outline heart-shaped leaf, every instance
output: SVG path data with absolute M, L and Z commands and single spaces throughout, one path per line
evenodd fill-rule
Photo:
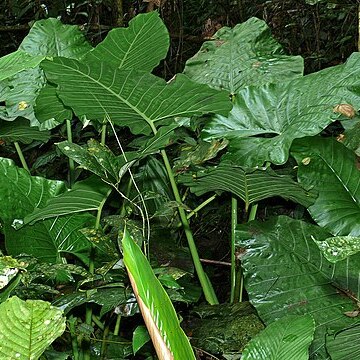
M 184 73 L 197 82 L 207 84 L 217 89 L 224 89 L 233 94 L 237 93 L 240 89 L 250 85 L 260 85 L 272 82 L 283 82 L 302 75 L 303 71 L 303 59 L 299 56 L 285 56 L 281 46 L 272 37 L 269 28 L 264 21 L 256 18 L 251 18 L 245 22 L 237 25 L 232 29 L 227 27 L 223 27 L 214 34 L 211 40 L 204 43 L 198 53 L 186 62 Z
M 30 300 L 24 301 L 16 297 L 12 297 L 0 305 L 0 336 L 2 340 L 0 347 L 0 356 L 4 359 L 17 359 L 21 360 L 38 359 L 45 350 L 54 340 L 62 335 L 66 327 L 66 320 L 61 310 L 54 307 L 48 302 L 37 300 Z
M 204 138 L 226 138 L 230 140 L 230 158 L 239 165 L 256 166 L 262 166 L 267 160 L 276 164 L 282 164 L 287 161 L 290 147 L 294 139 L 317 134 L 333 121 L 341 117 L 341 113 L 335 113 L 334 110 L 338 104 L 347 104 L 355 108 L 360 108 L 360 98 L 352 88 L 360 83 L 360 53 L 354 53 L 345 64 L 333 67 L 282 84 L 269 84 L 257 87 L 253 86 L 245 88 L 235 95 L 234 106 L 228 117 L 216 116 L 205 126 L 203 133 Z
M 201 115 L 207 113 L 214 113 L 227 114 L 231 107 L 226 93 L 210 89 L 208 86 L 195 83 L 182 74 L 176 76 L 176 79 L 168 84 L 163 80 L 146 72 L 131 70 L 118 70 L 105 63 L 99 63 L 83 64 L 75 60 L 62 58 L 55 58 L 53 62 L 45 60 L 42 64 L 48 79 L 59 86 L 58 93 L 65 105 L 70 106 L 78 116 L 86 115 L 87 117 L 102 120 L 107 116 L 115 123 L 122 126 L 129 126 L 134 134 L 144 133 L 148 134 L 153 130 L 156 122 L 178 116 L 184 116 Z
M 315 203 L 308 208 L 311 215 L 316 222 L 334 235 L 343 235 L 360 236 L 360 225 L 359 221 L 360 211 L 360 172 L 356 164 L 356 159 L 353 152 L 340 143 L 330 138 L 313 137 L 297 140 L 292 149 L 292 153 L 297 161 L 299 166 L 298 171 L 298 178 L 300 182 L 306 186 L 312 186 L 318 191 L 319 195 Z

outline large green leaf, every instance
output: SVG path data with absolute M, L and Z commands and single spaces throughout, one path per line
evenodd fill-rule
M 66 320 L 63 316 L 62 311 L 52 306 L 47 302 L 39 300 L 27 300 L 26 302 L 16 297 L 12 297 L 0 305 L 0 336 L 1 340 L 0 351 L 0 356 L 4 359 L 16 359 L 23 360 L 38 359 L 45 350 L 54 340 L 62 335 L 66 327 Z
M 52 262 L 58 262 L 64 253 L 72 254 L 87 262 L 89 253 L 90 245 L 86 238 L 79 230 L 83 228 L 94 224 L 94 217 L 88 214 L 76 214 L 49 219 L 39 222 L 34 225 L 24 225 L 23 219 L 36 208 L 45 206 L 49 199 L 65 191 L 65 185 L 60 181 L 49 180 L 39 177 L 32 177 L 23 169 L 17 168 L 11 160 L 0 158 L 0 181 L 2 185 L 0 189 L 0 196 L 2 203 L 0 210 L 0 218 L 4 224 L 3 229 L 6 247 L 10 255 L 25 253 L 35 256 L 41 261 Z
M 302 360 L 309 360 L 309 353 L 308 349 L 313 339 L 314 328 L 315 326 L 313 318 L 309 315 L 301 316 L 288 315 L 272 323 L 258 335 L 250 341 L 243 351 L 241 359 L 244 360 L 287 360 L 291 359 Z
M 47 142 L 50 137 L 49 131 L 41 131 L 36 127 L 30 127 L 29 120 L 23 118 L 19 118 L 14 121 L 10 122 L 0 120 L 0 139 L 6 142 L 12 142 L 16 141 L 28 144 L 35 140 L 43 142 Z
M 41 91 L 41 98 L 37 99 L 40 91 L 44 86 L 46 82 L 43 72 L 38 65 L 32 68 L 28 68 L 1 82 L 0 84 L 5 90 L 0 97 L 0 101 L 5 102 L 5 109 L 3 117 L 8 120 L 14 119 L 18 116 L 24 117 L 30 120 L 32 126 L 40 126 L 41 129 L 50 129 L 54 127 L 63 120 L 65 115 L 69 116 L 69 110 L 64 107 L 54 91 L 50 99 L 48 90 Z M 35 23 L 28 34 L 20 45 L 19 50 L 35 56 L 63 56 L 73 58 L 79 58 L 91 49 L 91 47 L 77 26 L 63 25 L 60 20 L 54 19 L 45 19 Z M 34 113 L 34 107 L 36 99 L 37 100 L 37 108 L 39 115 Z M 42 124 L 40 125 L 37 116 L 41 119 Z
M 193 57 L 187 61 L 184 73 L 194 80 L 201 83 L 207 84 L 217 89 L 226 89 L 232 94 L 237 93 L 241 88 L 251 85 L 260 85 L 271 82 L 282 82 L 303 75 L 303 59 L 299 56 L 285 56 L 281 47 L 272 37 L 269 28 L 264 21 L 256 18 L 251 18 L 245 22 L 237 25 L 232 29 L 227 27 L 223 27 L 213 36 L 211 40 L 204 43 L 198 53 Z
M 22 50 L 18 50 L 14 52 L 0 58 L 0 81 L 1 81 L 9 77 L 13 76 L 19 72 L 28 68 L 33 68 L 37 66 L 45 57 L 45 56 L 38 54 L 34 56 L 27 53 Z
M 277 84 L 269 84 L 257 87 L 253 86 L 245 88 L 235 95 L 234 106 L 228 117 L 216 116 L 206 125 L 202 134 L 206 139 L 224 137 L 230 140 L 230 146 L 231 158 L 239 164 L 249 166 L 262 165 L 268 160 L 278 165 L 287 162 L 290 145 L 294 139 L 317 134 L 333 121 L 339 118 L 341 114 L 332 112 L 336 105 L 346 103 L 350 104 L 355 108 L 360 108 L 360 98 L 351 88 L 360 83 L 360 53 L 354 53 L 345 64 L 326 69 L 285 83 Z
M 39 56 L 61 56 L 78 59 L 86 53 L 92 48 L 81 31 L 78 26 L 68 25 L 63 24 L 60 20 L 53 18 L 40 20 L 35 22 L 29 32 L 20 45 L 19 49 L 24 51 L 29 54 Z
M 294 145 L 292 152 L 296 159 L 299 165 L 298 174 L 299 181 L 306 186 L 312 186 L 318 191 L 319 195 L 316 201 L 308 210 L 315 221 L 334 235 L 343 235 L 360 236 L 360 224 L 359 220 L 360 212 L 360 173 L 356 165 L 356 158 L 353 152 L 340 143 L 330 138 L 325 138 L 315 137 L 298 140 Z
M 99 210 L 104 204 L 110 192 L 110 187 L 97 177 L 91 177 L 85 180 L 75 183 L 72 189 L 68 190 L 57 196 L 49 199 L 44 207 L 40 208 L 36 208 L 33 212 L 25 216 L 24 221 L 24 225 L 29 223 L 33 224 L 38 221 L 58 216 L 82 212 Z
M 254 222 L 240 226 L 237 231 L 237 245 L 241 254 L 241 262 L 244 269 L 246 290 L 252 303 L 256 308 L 262 320 L 268 324 L 286 315 L 292 315 L 311 314 L 314 318 L 316 326 L 315 338 L 310 351 L 310 359 L 326 359 L 325 347 L 325 334 L 328 328 L 340 329 L 352 324 L 355 320 L 345 316 L 345 312 L 354 310 L 353 297 L 359 298 L 360 292 L 358 285 L 360 261 L 360 255 L 356 254 L 343 261 L 334 264 L 327 261 L 312 239 L 323 240 L 329 237 L 329 233 L 320 227 L 283 216 L 264 222 Z M 348 294 L 353 294 L 348 297 L 343 295 Z
M 180 179 L 185 185 L 190 187 L 198 196 L 210 191 L 227 191 L 236 195 L 244 201 L 246 210 L 248 209 L 251 204 L 270 197 L 279 196 L 299 203 L 307 207 L 314 203 L 315 197 L 314 192 L 308 191 L 300 185 L 292 180 L 290 176 L 281 176 L 270 170 L 264 169 L 249 169 L 227 163 L 221 163 L 220 165 L 204 171 L 200 171 L 194 174 L 189 174 L 183 175 Z
M 127 69 L 133 68 L 150 72 L 166 56 L 169 45 L 169 36 L 166 27 L 157 12 L 152 12 L 144 14 L 139 14 L 129 22 L 128 28 L 117 28 L 110 31 L 105 39 L 85 56 L 82 61 L 86 63 L 90 61 L 100 61 L 107 62 L 118 68 Z
M 105 63 L 93 63 L 89 65 L 83 64 L 75 60 L 55 57 L 54 61 L 45 60 L 42 64 L 48 79 L 59 86 L 58 93 L 65 105 L 70 106 L 78 116 L 85 115 L 89 118 L 102 120 L 107 115 L 114 123 L 124 126 L 129 126 L 134 133 L 150 133 L 155 122 L 178 116 L 184 116 L 199 115 L 207 113 L 218 113 L 226 115 L 231 107 L 226 93 L 210 89 L 208 86 L 195 83 L 191 81 L 184 75 L 177 75 L 175 80 L 168 84 L 163 80 L 147 72 L 131 70 L 118 70 Z
M 160 359 L 168 359 L 171 353 L 174 359 L 185 359 L 190 360 L 195 358 L 194 354 L 190 345 L 189 341 L 180 326 L 178 317 L 172 304 L 164 289 L 154 274 L 148 261 L 138 246 L 131 237 L 127 230 L 125 230 L 122 242 L 124 257 L 124 262 L 129 274 L 134 291 L 136 295 L 139 306 L 157 352 Z

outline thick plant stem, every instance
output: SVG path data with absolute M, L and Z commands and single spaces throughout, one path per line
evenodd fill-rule
M 73 185 L 75 180 L 75 167 L 74 160 L 69 158 L 69 186 L 71 189 Z M 66 120 L 67 135 L 67 139 L 69 143 L 72 143 L 72 135 L 71 122 L 70 120 Z
M 115 326 L 114 331 L 114 335 L 116 336 L 120 335 L 119 334 L 121 319 L 121 315 L 119 314 L 118 313 Z
M 100 354 L 100 358 L 101 360 L 105 360 L 106 358 L 107 347 L 108 341 L 107 343 L 108 337 L 110 330 L 109 326 L 106 326 L 103 332 L 103 340 L 101 346 Z
M 75 326 L 76 318 L 71 316 L 68 320 L 69 327 L 71 339 L 72 346 L 73 358 L 75 360 L 79 360 L 79 351 L 77 338 L 76 333 L 76 328 Z
M 161 150 L 161 154 L 167 171 L 172 189 L 175 199 L 178 204 L 178 209 L 180 217 L 185 233 L 194 264 L 196 271 L 206 299 L 211 305 L 218 304 L 218 301 L 212 286 L 208 278 L 203 269 L 197 250 L 191 229 L 190 228 L 188 219 L 184 209 L 181 205 L 182 203 L 181 199 L 171 166 L 165 150 Z
M 19 157 L 21 163 L 24 169 L 30 173 L 30 171 L 27 164 L 21 149 L 19 143 L 15 141 L 14 144 L 16 150 Z
M 237 264 L 235 250 L 235 232 L 237 224 L 238 214 L 238 199 L 233 196 L 231 200 L 231 295 L 230 302 L 234 304 L 235 296 L 236 275 L 237 271 Z
M 102 125 L 101 134 L 101 145 L 105 145 L 106 137 L 106 132 L 107 128 L 106 123 Z
M 95 230 L 98 230 L 100 226 L 101 215 L 103 207 L 109 194 L 110 194 L 111 190 L 109 190 L 107 194 L 99 206 L 97 213 L 95 225 Z M 86 306 L 85 323 L 89 326 L 93 325 L 92 324 L 93 317 L 92 306 L 89 304 L 87 304 Z M 94 275 L 95 267 L 94 260 L 95 252 L 95 248 L 92 244 L 90 252 L 89 271 L 91 275 Z M 90 344 L 91 343 L 87 342 L 83 345 L 85 346 L 84 355 L 84 360 L 90 360 Z

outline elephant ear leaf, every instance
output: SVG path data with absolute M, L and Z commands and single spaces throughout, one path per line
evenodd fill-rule
M 0 358 L 7 359 L 38 359 L 50 344 L 57 338 L 62 335 L 66 327 L 66 321 L 62 311 L 54 307 L 49 303 L 41 300 L 31 300 L 23 301 L 15 296 L 0 304 L 0 338 L 2 339 L 0 349 Z
M 86 55 L 82 60 L 83 62 L 100 61 L 106 62 L 119 69 L 128 69 L 132 68 L 151 72 L 166 55 L 169 47 L 169 37 L 167 29 L 157 12 L 151 12 L 144 14 L 139 14 L 129 22 L 129 28 L 117 28 L 110 31 L 105 39 Z
M 260 85 L 271 82 L 281 82 L 303 75 L 303 59 L 299 56 L 289 56 L 285 55 L 280 45 L 276 40 L 272 38 L 269 28 L 264 21 L 256 18 L 251 18 L 245 22 L 237 25 L 232 29 L 228 27 L 223 27 L 214 35 L 210 41 L 205 42 L 197 54 L 187 61 L 184 73 L 195 81 L 207 84 L 212 87 L 218 89 L 224 89 L 233 94 L 237 93 L 240 89 L 250 85 Z
M 188 339 L 181 328 L 174 308 L 167 294 L 152 270 L 148 261 L 137 244 L 134 241 L 126 228 L 122 241 L 124 260 L 131 282 L 134 291 L 146 325 L 158 356 L 160 360 L 179 359 L 196 360 Z
M 354 53 L 345 64 L 336 66 L 299 78 L 294 79 L 286 83 L 268 84 L 261 86 L 250 86 L 239 91 L 235 96 L 234 106 L 228 117 L 216 116 L 206 124 L 202 135 L 205 139 L 216 138 L 227 138 L 230 142 L 231 159 L 240 165 L 252 166 L 263 165 L 266 160 L 278 165 L 287 162 L 290 147 L 294 139 L 316 135 L 332 122 L 343 118 L 342 114 L 338 112 L 338 105 L 345 104 L 354 109 L 360 108 L 360 98 L 356 89 L 360 82 L 360 53 Z
M 115 123 L 122 126 L 129 126 L 132 132 L 136 134 L 142 133 L 149 134 L 155 127 L 154 123 L 178 116 L 185 116 L 200 115 L 208 113 L 218 113 L 226 115 L 232 106 L 226 93 L 211 89 L 207 86 L 193 82 L 182 74 L 177 75 L 174 81 L 167 83 L 163 80 L 147 72 L 136 70 L 119 70 L 106 63 L 98 62 L 84 64 L 75 60 L 63 58 L 55 58 L 54 61 L 44 61 L 42 65 L 49 80 L 58 85 L 58 95 L 65 104 L 71 107 L 78 116 L 85 115 L 89 118 L 102 120 L 107 116 Z

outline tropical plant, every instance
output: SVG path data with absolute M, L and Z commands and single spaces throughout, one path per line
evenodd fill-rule
M 78 28 L 50 19 L 36 22 L 16 52 L 0 59 L 0 136 L 10 149 L 13 144 L 23 168 L 8 158 L 0 158 L 1 199 L 0 217 L 7 255 L 1 258 L 1 306 L 22 308 L 35 306 L 56 311 L 57 320 L 65 316 L 69 334 L 64 345 L 55 343 L 51 349 L 44 350 L 64 329 L 62 320 L 52 329 L 50 341 L 40 342 L 34 354 L 16 347 L 7 350 L 23 356 L 42 356 L 46 359 L 71 355 L 74 359 L 107 358 L 127 358 L 135 354 L 149 357 L 152 351 L 146 344 L 151 337 L 159 358 L 191 359 L 194 355 L 171 302 L 196 303 L 200 293 L 190 278 L 192 270 L 161 265 L 151 248 L 165 239 L 174 249 L 180 229 L 184 232 L 197 277 L 206 301 L 217 305 L 218 299 L 209 276 L 205 273 L 194 238 L 191 218 L 224 193 L 231 194 L 229 223 L 231 263 L 230 302 L 242 300 L 245 288 L 250 301 L 268 328 L 245 347 L 244 358 L 281 359 L 288 348 L 299 358 L 326 359 L 329 353 L 339 356 L 358 328 L 352 315 L 358 298 L 358 248 L 359 177 L 354 152 L 360 147 L 355 136 L 360 83 L 359 54 L 353 54 L 346 63 L 304 77 L 302 57 L 286 56 L 263 21 L 253 18 L 232 28 L 223 27 L 187 63 L 184 72 L 168 82 L 150 73 L 167 54 L 170 38 L 157 12 L 137 15 L 126 28 L 113 29 L 97 47 L 90 46 Z M 316 225 L 307 217 L 274 216 L 264 221 L 255 220 L 262 205 L 272 197 L 280 197 L 309 213 Z M 32 175 L 39 166 L 51 165 L 62 153 L 67 159 L 67 181 Z M 133 331 L 133 340 L 119 338 L 122 319 L 138 313 L 140 307 L 149 335 L 141 325 Z M 29 166 L 20 144 L 40 150 L 43 145 L 53 146 L 57 146 L 35 166 Z M 348 128 L 341 142 L 318 135 L 336 120 Z M 342 258 L 335 265 L 328 254 L 336 256 L 336 247 L 344 246 Z M 31 322 L 47 322 L 49 315 L 43 310 Z M 284 329 L 277 337 L 271 337 L 272 329 Z M 130 130 L 131 142 L 124 135 L 126 127 Z M 17 327 L 22 320 L 17 317 L 12 319 Z M 246 223 L 238 225 L 241 213 Z M 292 330 L 288 326 L 292 320 L 296 325 Z

